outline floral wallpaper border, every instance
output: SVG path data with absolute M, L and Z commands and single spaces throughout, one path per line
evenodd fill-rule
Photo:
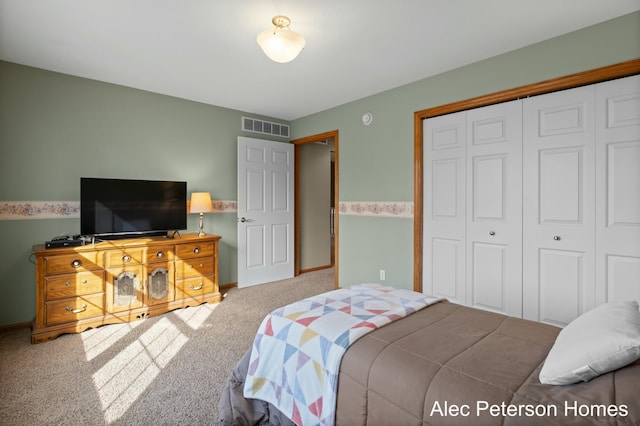
M 364 216 L 385 217 L 406 218 L 413 219 L 414 207 L 413 202 L 378 201 L 357 201 L 353 202 L 345 201 L 339 202 L 339 214 L 344 215 Z
M 0 220 L 38 219 L 65 218 L 79 218 L 80 214 L 80 201 L 2 201 L 0 204 Z
M 215 213 L 222 213 L 237 212 L 237 201 L 233 200 L 212 200 L 213 208 Z
M 0 220 L 48 219 L 80 218 L 80 201 L 0 201 Z M 237 212 L 237 201 L 233 200 L 212 200 L 215 213 Z
M 80 201 L 0 201 L 0 220 L 48 219 L 80 218 Z M 340 201 L 339 206 L 339 214 L 344 215 L 405 218 L 413 219 L 414 209 L 413 202 L 377 201 Z M 237 212 L 237 200 L 212 200 L 215 213 L 230 213 Z

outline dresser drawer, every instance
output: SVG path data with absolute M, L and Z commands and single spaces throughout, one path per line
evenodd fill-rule
M 102 268 L 102 259 L 97 251 L 92 252 L 84 252 L 52 256 L 44 256 L 45 268 L 45 274 L 49 275 L 69 273 L 73 273 L 90 270 L 96 270 Z
M 70 322 L 103 315 L 104 295 L 102 294 L 89 295 L 91 296 L 75 297 L 63 300 L 46 302 L 46 322 L 48 326 Z
M 168 261 L 172 261 L 174 258 L 174 250 L 173 246 L 168 246 L 166 247 L 151 247 L 146 250 L 145 259 L 145 263 L 152 263 Z
M 136 264 L 140 264 L 144 263 L 144 248 L 133 248 L 129 249 L 115 250 L 106 252 L 105 257 L 106 268 L 117 267 Z
M 178 258 L 183 259 L 193 258 L 210 257 L 214 255 L 214 242 L 193 242 L 195 243 L 181 244 L 177 245 L 176 249 Z
M 85 271 L 75 274 L 59 275 L 49 276 L 45 277 L 46 289 L 46 300 L 52 300 L 103 292 L 104 275 L 102 271 L 97 271 L 93 272 Z
M 213 292 L 216 291 L 214 281 L 212 277 L 199 277 L 180 281 L 176 283 L 176 299 L 197 299 Z
M 204 275 L 208 275 L 212 276 L 214 273 L 214 261 L 212 257 L 207 258 L 182 260 L 176 261 L 176 280 L 197 277 Z

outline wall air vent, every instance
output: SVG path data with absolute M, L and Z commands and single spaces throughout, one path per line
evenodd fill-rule
M 249 132 L 258 133 L 287 138 L 289 138 L 290 132 L 289 125 L 278 123 L 247 117 L 242 117 L 242 123 L 241 130 Z

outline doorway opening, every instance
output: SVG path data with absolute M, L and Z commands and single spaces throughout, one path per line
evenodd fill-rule
M 337 208 L 338 204 L 338 144 L 338 131 L 335 130 L 291 141 L 295 146 L 295 181 L 294 185 L 295 197 L 295 220 L 294 243 L 295 261 L 294 272 L 296 276 L 302 273 L 323 269 L 334 268 L 335 288 L 339 288 L 338 281 L 338 237 L 339 233 Z

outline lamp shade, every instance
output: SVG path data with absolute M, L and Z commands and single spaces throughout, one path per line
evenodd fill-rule
M 276 28 L 263 31 L 257 37 L 257 42 L 267 56 L 272 60 L 279 63 L 284 63 L 289 62 L 296 58 L 305 46 L 305 39 L 299 34 L 289 29 L 288 25 L 290 21 L 287 17 L 281 16 L 275 16 L 272 21 Z
M 213 212 L 213 207 L 210 194 L 209 192 L 195 192 L 191 194 L 189 213 L 202 213 Z

